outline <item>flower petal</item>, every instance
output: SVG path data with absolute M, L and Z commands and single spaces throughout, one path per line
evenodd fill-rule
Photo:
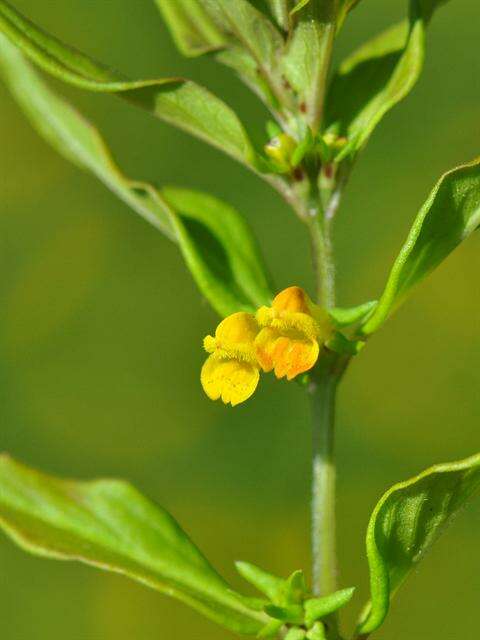
M 217 340 L 228 345 L 229 344 L 251 343 L 255 338 L 259 330 L 259 328 L 254 315 L 244 312 L 237 312 L 224 319 L 217 327 L 215 336 Z
M 256 352 L 257 360 L 264 372 L 268 372 L 272 371 L 275 365 L 273 355 L 276 340 L 279 338 L 280 334 L 274 329 L 267 327 L 260 331 L 255 341 Z
M 283 334 L 273 328 L 266 328 L 261 331 L 256 340 L 257 358 L 263 370 L 267 372 L 273 369 L 277 378 L 287 377 L 288 381 L 296 377 L 296 376 L 313 368 L 318 358 L 320 350 L 318 342 L 299 333 L 288 335 Z
M 282 356 L 276 364 L 275 369 L 275 375 L 279 378 L 286 376 L 289 381 L 296 377 L 296 376 L 313 368 L 317 361 L 320 350 L 318 342 L 314 340 L 298 340 L 289 340 L 289 347 L 283 351 Z
M 214 356 L 210 356 L 207 360 L 202 368 L 201 375 L 201 382 L 204 390 L 208 397 L 213 400 L 217 400 L 221 398 L 225 405 L 229 403 L 233 406 L 245 401 L 255 392 L 259 379 L 259 371 L 258 367 L 246 362 L 233 359 L 219 359 Z
M 291 286 L 278 294 L 273 301 L 272 306 L 279 313 L 289 312 L 310 314 L 313 304 L 304 290 L 297 286 Z

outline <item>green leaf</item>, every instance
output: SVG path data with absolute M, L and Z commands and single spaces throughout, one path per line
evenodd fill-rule
M 364 147 L 375 128 L 387 113 L 410 93 L 420 76 L 423 66 L 425 54 L 425 33 L 427 24 L 434 11 L 441 3 L 430 0 L 410 0 L 410 23 L 403 22 L 389 29 L 362 46 L 342 63 L 331 84 L 327 101 L 326 127 L 341 136 L 347 138 L 348 142 L 338 155 L 337 160 L 354 155 Z
M 180 0 L 181 4 L 192 2 L 200 4 L 204 13 L 221 35 L 223 44 L 215 54 L 214 59 L 234 70 L 245 84 L 271 109 L 276 110 L 279 105 L 278 93 L 284 94 L 282 79 L 278 70 L 279 49 L 283 48 L 283 37 L 266 15 L 266 11 L 260 11 L 256 6 L 267 2 L 277 18 L 282 19 L 282 7 L 286 0 L 255 0 L 255 7 L 246 0 L 238 0 L 234 4 L 228 0 Z M 156 0 L 164 3 L 169 12 L 177 12 L 176 4 L 166 0 Z M 177 30 L 179 17 L 175 14 Z M 255 165 L 255 160 L 251 156 L 250 161 Z M 261 171 L 257 165 L 257 170 Z
M 480 158 L 470 163 L 459 167 L 445 174 L 436 185 L 417 217 L 392 269 L 383 294 L 375 311 L 362 328 L 363 334 L 370 334 L 376 331 L 404 300 L 414 286 L 420 282 L 442 262 L 460 243 L 471 235 L 480 224 Z
M 304 640 L 306 633 L 304 630 L 297 628 L 291 628 L 285 637 L 285 640 Z
M 309 4 L 311 0 L 298 0 L 291 11 L 291 15 L 293 15 L 297 13 L 302 9 Z
M 302 605 L 293 605 L 281 607 L 277 605 L 269 604 L 265 608 L 265 612 L 270 616 L 285 623 L 299 625 L 303 624 L 304 614 Z
M 340 0 L 338 11 L 337 24 L 337 28 L 341 28 L 348 14 L 351 10 L 357 6 L 360 0 Z
M 151 185 L 126 178 L 112 158 L 111 154 L 99 133 L 81 114 L 52 92 L 13 45 L 0 34 L 0 71 L 12 93 L 34 126 L 44 138 L 66 158 L 91 172 L 133 209 L 172 240 L 178 243 L 188 265 L 202 293 L 222 316 L 243 309 L 252 310 L 263 304 L 268 304 L 272 297 L 262 261 L 250 230 L 239 214 L 229 206 L 208 196 L 176 189 L 166 189 L 164 194 Z
M 74 86 L 91 91 L 112 93 L 146 110 L 155 116 L 207 142 L 247 165 L 253 165 L 254 152 L 250 141 L 236 114 L 221 100 L 202 87 L 190 81 L 178 78 L 138 81 L 130 81 L 71 48 L 39 29 L 4 1 L 0 0 L 0 30 L 26 55 L 48 73 Z
M 91 172 L 135 211 L 164 233 L 170 239 L 175 240 L 176 234 L 169 208 L 154 188 L 147 184 L 132 180 L 126 177 L 115 164 L 104 141 L 96 129 L 77 111 L 51 91 L 18 51 L 4 36 L 0 34 L 0 72 L 12 94 L 38 132 L 62 155 L 82 168 Z
M 442 5 L 450 1 L 448 0 L 418 0 L 418 3 L 423 14 L 428 21 L 437 9 Z
M 200 0 L 162 0 L 155 0 L 157 5 L 165 20 L 180 51 L 185 55 L 191 57 L 196 57 L 223 47 L 226 43 L 225 37 L 202 5 Z
M 328 312 L 336 327 L 341 328 L 348 327 L 358 323 L 366 319 L 378 305 L 378 301 L 370 301 L 354 307 L 344 308 L 337 307 L 329 309 Z
M 253 635 L 260 630 L 266 618 L 260 614 L 246 609 L 231 592 L 226 582 L 219 576 L 177 523 L 168 513 L 148 500 L 129 484 L 115 479 L 85 482 L 58 479 L 30 469 L 5 456 L 0 456 L 0 527 L 21 547 L 36 555 L 61 560 L 77 560 L 105 570 L 122 574 L 184 602 L 218 623 L 233 631 Z
M 250 54 L 266 77 L 270 77 L 277 64 L 278 53 L 283 48 L 283 38 L 274 25 L 262 12 L 257 9 L 247 0 L 207 0 L 203 1 L 210 9 L 211 15 L 217 16 L 224 31 L 232 37 Z
M 325 345 L 329 350 L 342 355 L 355 356 L 365 347 L 365 341 L 355 339 L 351 340 L 336 330 L 331 337 L 327 341 Z
M 296 92 L 307 122 L 315 134 L 318 129 L 319 121 L 324 109 L 324 87 L 327 79 L 326 75 L 328 71 L 328 60 L 331 55 L 333 41 L 335 30 L 335 0 L 328 0 L 321 3 L 303 3 L 297 4 L 294 10 L 297 16 L 297 22 L 283 59 L 283 67 L 285 76 Z
M 399 102 L 408 95 L 416 83 L 423 67 L 425 30 L 423 20 L 416 20 L 409 28 L 406 22 L 391 28 L 369 41 L 343 62 L 333 79 L 329 91 L 327 102 L 326 127 L 349 141 L 338 154 L 338 160 L 355 154 L 364 147 L 373 131 L 385 115 Z
M 254 586 L 259 591 L 268 597 L 273 603 L 281 603 L 284 592 L 285 584 L 285 580 L 261 569 L 250 563 L 239 561 L 235 563 L 235 565 L 239 574 L 248 582 Z
M 316 622 L 312 629 L 307 632 L 306 636 L 307 640 L 327 640 L 327 636 L 325 626 L 320 622 Z
M 268 622 L 257 635 L 257 638 L 261 639 L 264 638 L 276 638 L 280 630 L 284 625 L 283 621 L 273 619 Z
M 367 531 L 367 552 L 370 570 L 371 592 L 371 603 L 363 617 L 358 630 L 360 634 L 368 635 L 378 628 L 386 617 L 392 596 L 452 519 L 472 495 L 480 489 L 480 454 L 463 461 L 434 466 L 413 479 L 397 484 L 384 495 L 373 512 Z
M 278 96 L 284 93 L 278 62 L 280 54 L 284 47 L 283 37 L 266 15 L 251 4 L 246 0 L 204 0 L 204 4 L 209 8 L 210 14 L 216 18 L 229 40 L 229 46 L 216 56 L 217 60 L 235 70 L 250 89 L 260 96 L 265 103 L 272 109 L 278 109 Z
M 361 0 L 339 0 L 337 12 L 337 21 L 340 27 L 349 11 L 351 11 Z M 312 0 L 299 0 L 292 11 L 292 14 L 297 12 L 308 4 Z
M 232 43 L 226 48 L 215 55 L 215 59 L 220 63 L 232 69 L 253 93 L 259 96 L 265 104 L 274 109 L 278 106 L 278 101 L 273 92 L 267 78 L 259 72 L 257 63 L 250 53 L 237 44 Z
M 286 31 L 289 29 L 289 0 L 266 0 L 272 14 L 275 18 L 278 24 Z
M 253 311 L 260 306 L 270 303 L 273 298 L 263 263 L 250 229 L 238 212 L 225 203 L 208 195 L 193 191 L 169 187 L 162 190 L 162 195 L 176 213 L 179 223 L 177 228 L 180 246 L 185 260 L 199 287 L 220 315 L 225 316 L 240 310 Z
M 292 155 L 290 162 L 293 168 L 298 167 L 308 154 L 314 149 L 315 145 L 315 140 L 311 132 L 310 128 L 307 128 L 306 136 L 300 141 Z
M 331 614 L 343 607 L 350 601 L 354 594 L 355 588 L 347 588 L 323 597 L 310 599 L 305 602 L 305 622 L 308 628 L 314 627 L 314 623 Z
M 285 584 L 285 593 L 284 597 L 287 604 L 298 604 L 302 603 L 307 592 L 306 582 L 304 572 L 301 570 L 297 570 L 290 575 Z

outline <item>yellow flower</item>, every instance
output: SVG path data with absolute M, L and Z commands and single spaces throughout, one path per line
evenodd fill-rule
M 290 380 L 314 367 L 324 345 L 334 332 L 326 310 L 313 303 L 302 288 L 294 286 L 284 290 L 275 297 L 271 307 L 260 307 L 255 316 L 245 312 L 234 313 L 223 320 L 218 326 L 214 336 L 207 336 L 204 341 L 204 348 L 210 354 L 202 368 L 201 381 L 204 391 L 211 400 L 221 400 L 234 406 L 248 399 L 256 390 L 262 368 L 266 373 L 273 370 L 278 379 L 284 377 Z
M 255 340 L 256 353 L 259 364 L 265 372 L 274 371 L 277 378 L 286 377 L 289 381 L 298 375 L 311 369 L 316 363 L 324 343 L 328 340 L 332 333 L 332 328 L 326 311 L 313 303 L 302 288 L 294 286 L 286 289 L 277 295 L 273 302 L 271 307 L 261 307 L 256 315 L 257 322 L 262 328 Z
M 211 354 L 207 359 L 201 371 L 201 382 L 204 390 L 208 397 L 213 400 L 221 399 L 226 404 L 230 403 L 234 406 L 248 399 L 255 392 L 259 379 L 259 367 L 256 356 L 254 342 L 259 330 L 258 325 L 253 315 L 243 312 L 239 312 L 225 318 L 218 326 L 215 333 L 215 337 L 207 336 L 204 341 L 204 349 Z

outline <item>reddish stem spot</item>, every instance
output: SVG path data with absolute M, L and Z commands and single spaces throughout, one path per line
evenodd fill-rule
M 294 170 L 293 175 L 293 177 L 295 181 L 299 182 L 303 180 L 304 176 L 303 170 L 299 167 L 298 167 Z

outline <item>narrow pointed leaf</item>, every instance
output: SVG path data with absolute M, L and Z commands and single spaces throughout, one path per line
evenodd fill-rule
M 282 90 L 282 79 L 277 69 L 279 56 L 283 47 L 283 38 L 272 21 L 268 19 L 267 15 L 247 0 L 237 0 L 233 3 L 228 0 L 200 0 L 203 7 L 222 34 L 226 45 L 214 55 L 216 60 L 234 70 L 245 84 L 271 109 L 278 109 L 278 93 Z M 272 9 L 275 4 L 275 14 L 279 20 L 283 19 L 281 7 L 286 0 L 272 0 Z
M 480 224 L 480 158 L 473 162 L 459 167 L 445 174 L 437 184 L 419 213 L 390 273 L 385 290 L 373 314 L 367 321 L 362 330 L 364 334 L 370 334 L 376 331 L 403 301 L 415 285 L 419 283 L 443 261 L 458 245 L 472 234 Z
M 285 637 L 285 640 L 304 640 L 306 633 L 304 630 L 297 628 L 291 628 Z
M 225 316 L 240 310 L 253 311 L 261 305 L 270 303 L 272 295 L 265 269 L 259 251 L 248 226 L 238 212 L 225 203 L 206 194 L 178 188 L 164 188 L 161 193 L 176 213 L 179 223 L 177 227 L 180 246 L 185 260 L 199 287 L 220 315 Z
M 64 44 L 38 28 L 20 14 L 7 2 L 0 0 L 0 30 L 26 55 L 44 70 L 67 83 L 91 91 L 112 93 L 146 110 L 163 121 L 176 126 L 218 148 L 238 160 L 251 166 L 254 154 L 249 138 L 235 113 L 221 100 L 202 87 L 190 81 L 178 78 L 138 81 L 130 81 Z
M 448 0 L 418 0 L 418 3 L 423 14 L 428 21 L 437 9 L 442 5 L 450 1 Z
M 163 193 L 151 185 L 127 178 L 115 163 L 109 150 L 100 134 L 81 114 L 53 92 L 12 44 L 0 33 L 0 73 L 15 98 L 35 128 L 53 147 L 69 160 L 92 173 L 134 210 L 179 245 L 187 264 L 201 292 L 222 316 L 243 309 L 251 310 L 263 304 L 268 304 L 272 297 L 263 263 L 249 227 L 238 213 L 226 204 L 205 195 L 180 190 L 168 189 Z
M 327 0 L 323 3 L 311 2 L 295 6 L 297 21 L 289 42 L 287 50 L 283 58 L 283 67 L 286 78 L 297 93 L 307 122 L 316 134 L 325 106 L 325 94 L 324 87 L 327 80 L 328 66 L 328 61 L 331 54 L 335 28 L 335 0 Z
M 278 101 L 273 92 L 270 84 L 268 80 L 263 74 L 259 73 L 258 65 L 252 55 L 237 43 L 231 42 L 228 47 L 218 52 L 215 56 L 216 61 L 226 66 L 235 72 L 243 83 L 270 108 L 275 109 L 278 105 Z
M 378 301 L 370 301 L 355 307 L 345 308 L 336 307 L 329 309 L 328 313 L 335 324 L 339 328 L 348 327 L 364 320 L 371 314 L 378 304 Z
M 233 3 L 229 0 L 204 0 L 208 5 L 216 8 L 216 12 L 222 17 L 222 23 L 224 30 L 230 35 L 230 47 L 216 56 L 218 60 L 237 71 L 241 78 L 253 92 L 257 94 L 269 108 L 274 111 L 281 110 L 282 104 L 291 107 L 293 103 L 291 94 L 285 88 L 280 62 L 284 47 L 284 38 L 271 20 L 247 0 L 237 0 Z
M 303 600 L 307 591 L 305 576 L 303 570 L 297 570 L 289 576 L 290 577 L 286 580 L 285 589 L 285 601 L 289 604 L 300 604 Z
M 283 607 L 276 605 L 270 604 L 265 607 L 265 612 L 270 616 L 285 623 L 299 625 L 303 624 L 304 614 L 302 605 L 292 605 Z
M 179 49 L 184 55 L 194 57 L 222 48 L 226 43 L 224 35 L 209 15 L 203 6 L 201 0 L 159 0 L 155 0 L 166 22 Z
M 285 580 L 263 570 L 250 563 L 244 562 L 237 562 L 236 565 L 237 570 L 242 577 L 259 591 L 268 597 L 273 603 L 279 603 L 284 594 L 285 584 Z
M 284 625 L 283 621 L 272 619 L 266 624 L 258 634 L 257 638 L 261 639 L 268 638 L 277 638 L 279 632 Z
M 217 16 L 224 30 L 232 37 L 253 57 L 259 68 L 267 77 L 271 76 L 276 65 L 279 51 L 283 45 L 283 39 L 273 23 L 262 12 L 257 9 L 247 0 L 208 0 L 204 0 L 212 15 Z
M 289 27 L 289 10 L 290 0 L 266 0 L 272 14 L 275 18 L 278 24 L 286 31 Z
M 321 622 L 317 622 L 307 633 L 306 636 L 307 640 L 327 640 L 327 636 L 326 632 L 325 627 Z
M 435 9 L 442 3 L 431 0 L 410 0 L 410 21 L 398 24 L 363 45 L 342 63 L 331 84 L 327 102 L 327 117 L 326 126 L 348 140 L 337 159 L 354 155 L 364 147 L 375 128 L 387 113 L 409 94 L 419 79 L 423 66 L 425 54 L 425 35 L 426 27 Z
M 305 622 L 308 628 L 313 627 L 314 623 L 331 614 L 343 607 L 350 601 L 354 594 L 355 588 L 348 588 L 336 592 L 330 595 L 323 597 L 310 599 L 305 602 Z
M 351 340 L 336 330 L 331 337 L 327 341 L 325 345 L 329 350 L 341 355 L 354 356 L 361 352 L 365 345 L 365 340 Z
M 312 1 L 310 0 L 297 0 L 297 1 L 292 10 L 291 11 L 291 15 L 295 15 L 297 13 L 305 7 Z
M 359 4 L 360 0 L 340 0 L 339 4 L 337 21 L 338 23 L 338 29 L 342 26 L 349 12 Z
M 0 459 L 0 527 L 21 547 L 36 555 L 59 560 L 77 560 L 104 570 L 120 573 L 184 602 L 218 623 L 233 631 L 254 635 L 261 629 L 264 618 L 261 614 L 248 610 L 234 597 L 225 581 L 219 576 L 177 523 L 168 513 L 145 498 L 128 483 L 115 480 L 103 480 L 92 482 L 80 482 L 55 478 L 28 468 L 3 455 Z
M 358 630 L 359 634 L 369 635 L 382 624 L 388 612 L 392 596 L 449 523 L 472 495 L 480 490 L 480 454 L 463 461 L 434 466 L 413 479 L 397 484 L 384 495 L 373 512 L 367 531 L 367 553 L 370 571 L 371 591 L 371 603 L 364 615 Z
M 342 63 L 331 83 L 327 103 L 326 127 L 333 130 L 340 136 L 347 138 L 348 142 L 338 155 L 338 160 L 355 154 L 363 148 L 377 125 L 394 106 L 409 94 L 419 78 L 424 63 L 424 42 L 425 34 L 423 20 L 417 20 L 409 27 L 407 23 L 402 23 L 386 31 L 361 47 Z

